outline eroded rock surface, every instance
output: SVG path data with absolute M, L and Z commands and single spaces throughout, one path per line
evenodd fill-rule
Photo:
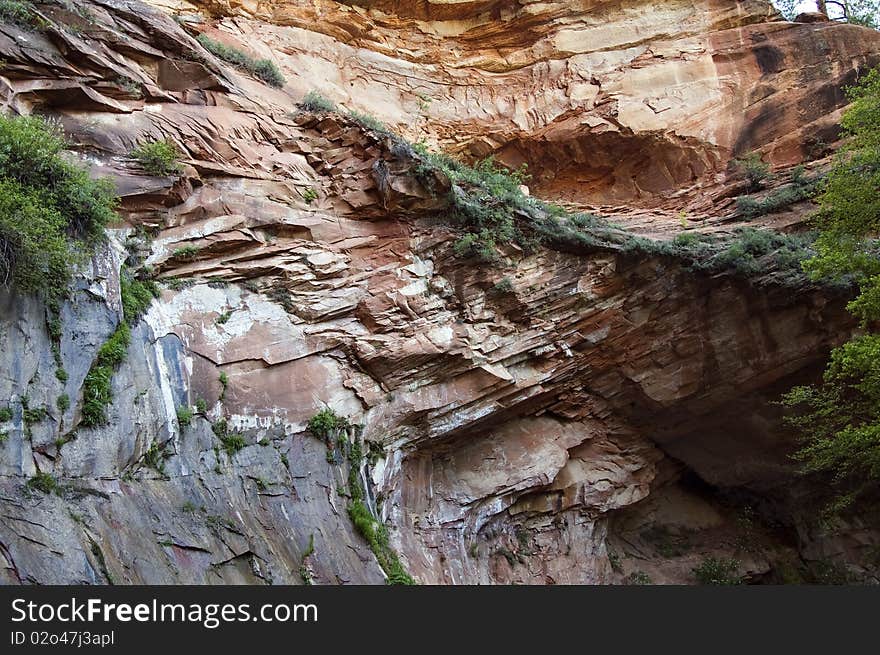
M 771 270 L 751 279 L 695 273 L 673 258 L 608 251 L 574 255 L 543 249 L 528 256 L 508 246 L 502 268 L 464 262 L 451 252 L 456 233 L 441 221 L 445 202 L 413 174 L 413 154 L 396 139 L 339 113 L 312 114 L 295 105 L 312 88 L 350 109 L 370 112 L 411 139 L 425 138 L 459 153 L 530 165 L 534 195 L 584 205 L 627 205 L 623 218 L 652 232 L 668 232 L 682 209 L 706 225 L 730 226 L 730 197 L 742 182 L 725 170 L 730 158 L 757 149 L 780 167 L 816 158 L 811 139 L 833 142 L 845 84 L 878 59 L 876 32 L 832 23 L 783 23 L 766 2 L 550 3 L 371 3 L 371 8 L 326 1 L 253 3 L 95 0 L 71 6 L 36 3 L 51 26 L 38 33 L 0 24 L 2 98 L 10 111 L 56 116 L 80 158 L 118 184 L 122 218 L 64 306 L 61 355 L 69 380 L 56 380 L 43 308 L 35 299 L 2 297 L 0 396 L 16 408 L 0 450 L 0 553 L 5 581 L 28 583 L 297 583 L 306 569 L 314 583 L 380 583 L 385 575 L 347 517 L 346 470 L 305 427 L 326 406 L 363 427 L 350 435 L 373 444 L 370 495 L 406 568 L 422 583 L 606 583 L 648 576 L 655 582 L 692 582 L 691 569 L 707 556 L 739 557 L 744 573 L 758 580 L 782 560 L 845 555 L 856 564 L 871 547 L 874 533 L 862 525 L 829 542 L 798 510 L 799 486 L 788 456 L 793 446 L 771 401 L 792 382 L 808 378 L 853 327 L 842 294 L 814 287 L 782 288 Z M 119 268 L 125 259 L 152 267 L 165 289 L 135 330 L 126 363 L 116 374 L 108 426 L 80 427 L 81 385 L 98 348 L 120 320 Z M 276 90 L 208 54 L 193 37 L 200 32 L 275 61 L 288 79 Z M 180 175 L 151 177 L 127 156 L 136 143 L 170 138 L 184 153 Z M 773 517 L 793 541 L 719 500 L 718 489 Z M 221 419 L 245 435 L 246 447 L 228 453 L 210 427 Z M 65 487 L 61 495 L 44 495 L 24 485 L 37 471 L 52 473 Z M 21 398 L 50 410 L 43 422 L 24 424 Z M 179 427 L 176 410 L 202 401 L 205 410 Z M 54 401 L 64 392 L 73 403 L 62 413 Z M 316 552 L 303 561 L 312 535 Z

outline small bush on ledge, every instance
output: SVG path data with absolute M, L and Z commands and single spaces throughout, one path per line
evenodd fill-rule
M 339 416 L 330 408 L 325 408 L 311 418 L 308 423 L 308 429 L 313 435 L 326 440 L 331 440 L 339 430 L 346 429 L 351 425 L 347 418 Z
M 326 112 L 331 112 L 336 110 L 336 105 L 331 101 L 315 91 L 309 91 L 298 105 L 304 110 L 317 113 Z
M 180 159 L 180 152 L 173 142 L 166 140 L 152 141 L 141 145 L 131 151 L 130 156 L 134 159 L 149 173 L 156 176 L 167 176 L 181 172 Z
M 278 88 L 283 87 L 286 81 L 283 75 L 272 61 L 265 59 L 255 59 L 240 49 L 226 45 L 201 33 L 197 38 L 198 42 L 209 52 L 222 60 L 250 73 L 271 86 Z
M 742 584 L 742 579 L 736 574 L 740 566 L 739 560 L 709 557 L 704 560 L 698 567 L 693 570 L 695 576 L 700 584 L 707 585 L 737 585 Z
M 760 153 L 753 152 L 740 159 L 734 160 L 733 165 L 748 181 L 750 190 L 754 191 L 760 189 L 764 183 L 770 176 L 770 169 L 768 164 L 762 160 Z

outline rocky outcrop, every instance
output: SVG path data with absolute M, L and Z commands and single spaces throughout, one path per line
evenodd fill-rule
M 708 556 L 736 557 L 755 581 L 784 561 L 846 554 L 857 562 L 871 546 L 873 532 L 859 525 L 841 541 L 824 541 L 798 509 L 802 492 L 788 457 L 793 445 L 770 401 L 789 384 L 810 376 L 852 327 L 842 294 L 811 286 L 783 287 L 772 269 L 751 278 L 694 272 L 678 258 L 608 249 L 573 254 L 544 249 L 530 255 L 506 244 L 502 266 L 488 266 L 454 257 L 445 201 L 413 171 L 418 159 L 404 142 L 343 113 L 310 114 L 294 105 L 311 88 L 356 111 L 369 111 L 410 139 L 424 138 L 472 158 L 494 153 L 510 164 L 530 163 L 533 193 L 552 201 L 628 206 L 621 219 L 662 234 L 681 221 L 666 212 L 694 211 L 689 220 L 730 229 L 729 198 L 742 183 L 724 171 L 730 157 L 760 149 L 780 167 L 809 158 L 811 138 L 832 140 L 844 84 L 876 59 L 877 34 L 844 24 L 783 24 L 766 3 L 664 2 L 655 6 L 581 3 L 371 3 L 370 8 L 325 1 L 265 3 L 155 2 L 161 10 L 130 0 L 94 0 L 72 6 L 36 3 L 49 26 L 41 32 L 0 25 L 2 98 L 8 110 L 57 116 L 80 158 L 118 184 L 122 218 L 64 306 L 61 357 L 69 379 L 57 381 L 43 311 L 37 300 L 3 296 L 0 396 L 14 409 L 0 453 L 0 548 L 6 582 L 215 583 L 380 583 L 385 575 L 349 520 L 346 466 L 305 426 L 325 406 L 362 427 L 347 435 L 370 446 L 368 496 L 408 571 L 422 583 L 553 583 L 694 580 L 690 569 Z M 148 266 L 165 287 L 134 332 L 127 360 L 114 378 L 110 422 L 100 429 L 80 426 L 81 385 L 98 348 L 121 320 L 118 274 L 122 262 Z M 276 62 L 288 80 L 277 90 L 211 56 L 193 37 L 200 32 Z M 180 175 L 151 177 L 127 156 L 134 145 L 152 139 L 171 139 L 184 155 Z M 53 474 L 64 488 L 48 496 L 24 485 L 37 471 Z M 226 448 L 211 426 L 222 420 L 245 437 L 245 447 Z M 49 411 L 40 422 L 25 421 L 21 400 Z M 200 406 L 190 425 L 179 425 L 177 408 Z M 62 392 L 73 401 L 63 412 L 55 407 Z

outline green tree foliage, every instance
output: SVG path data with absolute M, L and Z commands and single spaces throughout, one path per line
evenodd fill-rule
M 841 123 L 849 137 L 828 176 L 815 221 L 820 233 L 814 245 L 817 254 L 803 264 L 813 278 L 854 279 L 861 293 L 847 306 L 861 321 L 864 333 L 833 351 L 822 381 L 818 385 L 796 387 L 784 397 L 783 403 L 799 411 L 787 419 L 805 436 L 806 444 L 795 456 L 803 462 L 805 471 L 830 474 L 839 492 L 831 510 L 844 508 L 875 486 L 880 477 L 880 334 L 876 331 L 880 317 L 880 252 L 876 238 L 880 228 L 880 108 L 880 70 L 874 70 L 849 93 L 852 102 Z
M 800 12 L 798 8 L 800 3 L 800 0 L 773 0 L 773 4 L 786 20 L 793 21 Z
M 104 226 L 115 218 L 116 196 L 112 185 L 108 180 L 91 180 L 86 169 L 71 162 L 62 156 L 65 144 L 58 127 L 38 117 L 8 117 L 0 115 L 0 285 L 13 286 L 23 293 L 36 293 L 56 302 L 66 291 L 74 266 L 104 238 Z
M 833 19 L 867 27 L 877 29 L 878 27 L 878 21 L 877 17 L 880 12 L 880 6 L 877 0 L 826 0 L 826 6 L 829 16 Z

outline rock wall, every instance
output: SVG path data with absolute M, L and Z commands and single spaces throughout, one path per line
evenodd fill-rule
M 61 357 L 70 379 L 58 381 L 40 302 L 7 293 L 0 300 L 0 400 L 15 410 L 0 448 L 0 553 L 5 583 L 378 583 L 385 575 L 347 516 L 347 471 L 306 428 L 309 418 L 326 406 L 363 427 L 352 436 L 373 444 L 369 491 L 406 568 L 422 583 L 524 583 L 693 582 L 691 568 L 708 556 L 735 556 L 755 581 L 785 562 L 840 556 L 861 563 L 875 538 L 866 526 L 848 526 L 843 537 L 828 541 L 804 516 L 803 489 L 787 456 L 793 446 L 771 401 L 792 382 L 809 378 L 853 327 L 842 294 L 811 286 L 783 288 L 771 269 L 749 279 L 693 272 L 674 258 L 607 250 L 575 255 L 543 249 L 529 256 L 509 246 L 501 268 L 463 262 L 451 252 L 456 233 L 442 222 L 444 204 L 413 175 L 413 154 L 396 139 L 340 113 L 312 114 L 295 105 L 312 88 L 349 109 L 371 112 L 397 131 L 475 158 L 493 154 L 512 165 L 529 162 L 536 196 L 583 205 L 614 205 L 624 221 L 662 234 L 678 224 L 669 212 L 690 211 L 696 225 L 732 227 L 728 198 L 741 182 L 724 171 L 730 157 L 760 149 L 779 167 L 811 158 L 811 139 L 833 140 L 844 84 L 877 60 L 877 33 L 843 24 L 784 24 L 765 2 L 383 2 L 364 7 L 321 0 L 290 2 L 154 2 L 158 9 L 132 0 L 92 0 L 75 5 L 35 3 L 49 26 L 37 32 L 0 24 L 0 94 L 7 110 L 58 118 L 79 157 L 118 185 L 122 218 L 62 309 Z M 114 377 L 109 424 L 98 429 L 80 426 L 81 385 L 99 346 L 120 321 L 119 266 L 125 261 L 150 266 L 165 288 L 134 331 L 127 361 Z M 200 32 L 275 61 L 288 79 L 276 90 L 211 56 L 193 37 Z M 136 143 L 164 137 L 185 153 L 181 175 L 150 177 L 127 156 Z M 246 447 L 227 453 L 210 427 L 221 418 L 245 436 Z M 61 494 L 41 494 L 24 483 L 39 470 L 62 483 Z M 45 420 L 26 424 L 21 400 L 49 409 Z M 177 408 L 205 402 L 188 427 L 178 425 Z M 55 404 L 62 392 L 73 401 L 63 412 Z

